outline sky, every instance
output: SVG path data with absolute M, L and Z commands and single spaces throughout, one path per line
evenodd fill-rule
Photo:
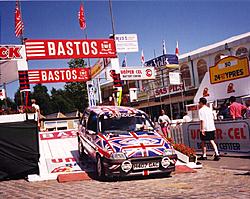
M 130 1 L 118 1 L 113 0 L 112 3 L 115 26 L 115 33 L 134 33 L 138 34 L 139 50 L 143 49 L 145 60 L 153 59 L 155 50 L 157 56 L 162 54 L 162 41 L 165 40 L 167 51 L 170 54 L 175 52 L 176 41 L 178 41 L 180 54 L 223 40 L 230 37 L 250 31 L 250 1 L 232 0 L 215 1 L 211 0 L 182 0 L 176 1 L 172 0 Z M 25 30 L 24 37 L 32 39 L 84 39 L 84 34 L 79 25 L 77 15 L 80 5 L 80 1 L 21 1 L 21 9 Z M 88 38 L 95 39 L 108 38 L 110 33 L 112 33 L 111 20 L 108 1 L 83 1 L 86 21 Z M 20 44 L 20 39 L 15 37 L 14 28 L 14 17 L 15 1 L 0 1 L 0 44 Z M 68 60 L 36 60 L 38 61 L 28 61 L 29 69 L 54 68 L 66 68 Z M 136 53 L 127 53 L 127 60 L 128 66 L 140 66 L 140 60 L 141 52 Z M 14 94 L 18 88 L 18 81 L 7 85 L 7 92 L 9 97 L 13 98 Z M 58 84 L 46 84 L 49 90 L 53 87 L 58 88 L 62 88 L 64 84 L 59 82 Z M 125 54 L 119 54 L 121 62 Z M 94 64 L 95 60 L 91 60 L 91 64 Z

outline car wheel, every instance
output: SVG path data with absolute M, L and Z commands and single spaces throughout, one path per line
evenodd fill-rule
M 104 173 L 104 169 L 102 160 L 100 156 L 101 155 L 97 155 L 96 160 L 96 172 L 98 179 L 99 179 L 103 180 L 105 176 Z

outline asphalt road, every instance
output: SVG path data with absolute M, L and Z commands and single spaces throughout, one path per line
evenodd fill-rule
M 219 162 L 209 161 L 203 161 L 203 169 L 199 169 L 196 173 L 190 173 L 174 174 L 170 177 L 163 177 L 159 176 L 155 177 L 137 178 L 125 179 L 120 181 L 108 182 L 102 182 L 94 180 L 90 180 L 74 182 L 60 183 L 56 181 L 30 182 L 23 180 L 13 180 L 0 182 L 0 198 L 51 198 L 55 199 L 60 198 L 132 198 L 173 198 L 177 199 L 192 198 L 219 198 L 223 199 L 232 198 L 249 198 L 250 194 L 250 190 L 249 159 L 235 158 L 222 158 Z

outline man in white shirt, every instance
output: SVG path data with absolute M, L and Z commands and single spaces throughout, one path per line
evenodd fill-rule
M 35 99 L 31 99 L 32 107 L 35 108 L 36 112 L 36 120 L 38 121 L 38 125 L 40 128 L 39 118 L 40 120 L 40 109 L 39 105 L 36 104 L 36 100 Z
M 202 142 L 202 151 L 203 155 L 199 158 L 197 159 L 202 160 L 207 160 L 206 153 L 206 141 L 210 141 L 215 151 L 214 160 L 217 161 L 220 159 L 217 146 L 214 141 L 215 137 L 215 133 L 216 129 L 215 127 L 213 113 L 211 109 L 207 106 L 206 107 L 207 102 L 206 98 L 200 98 L 199 103 L 199 109 L 200 129 L 200 138 Z
M 158 119 L 158 122 L 161 127 L 162 132 L 165 137 L 170 137 L 169 124 L 170 126 L 171 122 L 170 118 L 166 115 L 164 110 L 162 109 L 160 113 L 160 115 Z

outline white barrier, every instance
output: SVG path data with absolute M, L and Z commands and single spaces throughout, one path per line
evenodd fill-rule
M 64 173 L 83 172 L 80 166 L 77 137 L 77 130 L 67 130 L 63 131 L 39 132 L 39 149 L 40 153 L 39 168 L 39 175 L 29 175 L 28 178 L 29 181 L 35 181 L 48 180 L 57 179 L 57 175 Z

